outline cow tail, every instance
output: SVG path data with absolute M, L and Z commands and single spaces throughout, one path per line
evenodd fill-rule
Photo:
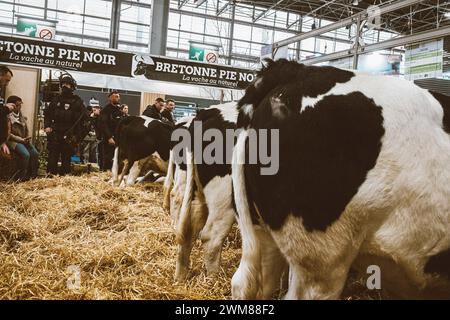
M 246 186 L 245 172 L 244 169 L 246 149 L 246 143 L 248 135 L 247 131 L 243 131 L 239 136 L 233 152 L 232 171 L 232 176 L 234 197 L 238 219 L 237 219 L 240 230 L 242 241 L 242 256 L 240 265 L 238 271 L 233 278 L 232 283 L 236 282 L 245 287 L 244 291 L 252 291 L 256 293 L 257 288 L 260 286 L 260 282 L 262 278 L 261 267 L 261 249 L 258 241 L 255 227 L 252 220 L 250 206 Z M 248 281 L 242 281 L 241 275 L 245 275 Z
M 193 154 L 190 150 L 186 152 L 187 156 L 186 158 L 187 160 L 186 181 L 182 204 L 180 210 L 178 222 L 176 226 L 176 239 L 179 244 L 183 244 L 187 239 L 187 237 L 190 231 L 190 223 L 191 219 L 190 215 L 191 205 L 193 197 L 195 184 L 194 175 L 194 167 Z
M 173 153 L 171 149 L 169 156 L 169 160 L 168 169 L 166 177 L 164 181 L 164 185 L 163 190 L 164 190 L 163 195 L 163 207 L 166 211 L 170 209 L 170 194 L 172 190 L 174 177 L 174 166 Z

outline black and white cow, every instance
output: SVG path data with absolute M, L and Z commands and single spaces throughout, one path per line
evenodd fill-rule
M 115 151 L 112 171 L 113 177 L 112 179 L 113 185 L 120 185 L 125 175 L 129 171 L 126 181 L 126 185 L 131 185 L 135 183 L 139 175 L 142 171 L 147 172 L 150 170 L 165 174 L 167 171 L 167 166 L 169 158 L 170 144 L 170 138 L 173 127 L 161 121 L 144 116 L 130 116 L 121 120 L 116 131 L 116 140 L 117 146 Z
M 235 212 L 233 204 L 231 177 L 231 164 L 226 162 L 209 164 L 197 163 L 192 159 L 194 148 L 187 152 L 187 163 L 169 164 L 169 169 L 165 185 L 165 208 L 169 207 L 176 230 L 176 236 L 178 244 L 178 254 L 177 258 L 175 280 L 184 281 L 188 271 L 191 251 L 196 239 L 200 236 L 203 246 L 205 263 L 208 275 L 216 274 L 219 270 L 222 246 L 235 220 Z M 220 131 L 225 138 L 225 129 L 234 129 L 237 121 L 237 114 L 236 103 L 232 102 L 200 110 L 196 117 L 187 122 L 184 127 L 192 137 L 202 139 L 194 133 L 194 123 L 201 123 L 202 128 L 201 135 L 211 128 Z M 200 146 L 202 152 L 209 145 L 211 141 L 204 141 Z M 171 157 L 173 161 L 173 152 Z
M 415 298 L 434 297 L 450 299 L 450 98 L 442 95 L 434 95 L 410 82 L 398 78 L 361 74 L 329 67 L 308 66 L 285 60 L 271 61 L 260 72 L 239 103 L 239 118 L 237 127 L 245 129 L 239 135 L 233 154 L 232 176 L 235 200 L 243 243 L 241 263 L 232 280 L 232 298 L 258 299 L 270 279 L 264 278 L 270 269 L 275 269 L 282 256 L 288 261 L 290 275 L 286 299 L 334 299 L 340 296 L 351 267 L 367 272 L 368 266 L 375 265 L 381 269 L 381 288 L 399 297 Z M 261 164 L 248 164 L 249 132 L 253 129 L 279 129 L 279 171 L 271 175 L 261 175 Z

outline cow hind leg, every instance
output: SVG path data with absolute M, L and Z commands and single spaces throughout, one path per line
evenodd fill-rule
M 113 186 L 118 185 L 118 178 L 119 172 L 118 174 L 119 168 L 119 149 L 120 148 L 116 147 L 114 153 L 113 163 L 112 168 L 112 176 L 110 181 L 109 179 L 109 184 L 110 182 Z
M 214 275 L 219 271 L 222 248 L 223 244 L 231 229 L 235 220 L 235 212 L 231 207 L 223 212 L 218 212 L 217 208 L 209 208 L 209 215 L 205 226 L 201 232 L 201 239 L 204 250 L 205 264 L 208 276 Z
M 126 186 L 130 186 L 135 184 L 136 180 L 139 175 L 141 168 L 140 163 L 139 161 L 135 161 L 132 166 L 128 175 L 126 182 Z
M 126 159 L 125 161 L 124 159 L 124 166 L 118 178 L 114 184 L 120 186 L 121 182 L 122 182 L 124 177 L 130 166 L 130 162 Z
M 183 236 L 184 241 L 178 244 L 176 267 L 175 274 L 175 278 L 174 276 L 176 282 L 185 282 L 188 273 L 190 262 L 190 255 L 194 244 L 206 222 L 207 210 L 205 204 L 200 202 L 195 195 L 192 201 L 190 211 L 190 223 L 188 228 L 186 228 L 186 232 Z
M 289 216 L 282 228 L 271 233 L 289 264 L 289 287 L 285 299 L 303 299 L 312 300 L 335 299 L 339 298 L 344 287 L 350 267 L 359 251 L 365 233 L 360 230 L 352 229 L 354 224 L 350 224 L 346 217 L 335 223 L 324 232 L 311 232 L 306 230 L 300 218 Z M 352 221 L 356 224 L 358 220 Z

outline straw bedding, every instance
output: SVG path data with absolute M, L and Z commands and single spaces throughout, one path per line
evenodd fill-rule
M 0 299 L 230 299 L 230 280 L 239 263 L 240 255 L 240 233 L 235 226 L 225 243 L 222 258 L 222 270 L 218 276 L 211 278 L 206 277 L 200 242 L 194 247 L 192 255 L 192 268 L 185 284 L 174 284 L 173 277 L 175 268 L 176 246 L 170 218 L 162 208 L 162 186 L 153 184 L 139 185 L 126 189 L 113 188 L 106 181 L 108 176 L 104 174 L 92 174 L 79 177 L 44 178 L 20 184 L 0 184 Z M 344 295 L 345 299 L 377 298 L 377 293 L 365 291 L 360 281 L 350 280 Z M 76 288 L 66 285 L 73 275 L 73 270 L 80 270 L 80 285 Z

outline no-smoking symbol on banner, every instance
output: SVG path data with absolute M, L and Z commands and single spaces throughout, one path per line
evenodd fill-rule
M 40 30 L 39 34 L 39 38 L 47 40 L 51 40 L 53 37 L 53 31 L 49 29 L 43 29 L 41 30 Z
M 212 52 L 211 52 L 206 55 L 206 61 L 210 63 L 216 63 L 218 59 L 218 57 L 216 53 Z

